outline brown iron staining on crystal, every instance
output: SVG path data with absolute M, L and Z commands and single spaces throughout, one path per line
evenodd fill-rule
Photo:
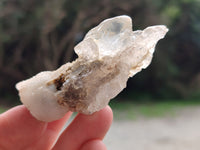
M 90 62 L 86 62 L 80 59 L 81 60 L 73 62 L 71 66 L 63 73 L 55 79 L 47 83 L 47 87 L 53 84 L 56 88 L 58 97 L 57 100 L 58 104 L 62 106 L 68 106 L 71 111 L 79 111 L 83 109 L 88 105 L 88 95 L 93 95 L 97 93 L 98 89 L 99 86 L 108 82 L 115 77 L 119 73 L 119 69 L 115 66 L 109 66 L 109 67 L 99 60 L 92 61 Z M 72 79 L 74 75 L 76 80 Z M 92 88 L 89 87 L 94 87 Z
M 64 82 L 65 82 L 65 78 L 64 74 L 61 74 L 57 79 L 53 80 L 53 82 L 57 90 L 61 90 L 61 88 Z
M 59 97 L 57 101 L 59 105 L 64 106 L 69 106 L 71 111 L 73 111 L 77 110 L 77 106 L 83 106 L 81 107 L 85 106 L 83 102 L 87 95 L 86 91 L 82 88 L 77 88 L 79 89 L 75 88 L 72 84 L 68 86 L 65 90 L 65 92 L 62 92 Z

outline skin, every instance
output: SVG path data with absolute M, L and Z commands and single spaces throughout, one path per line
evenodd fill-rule
M 63 131 L 61 135 L 59 134 L 63 127 L 71 116 L 72 112 L 68 112 L 64 117 L 59 120 L 48 123 L 36 120 L 23 105 L 15 107 L 0 115 L 0 150 L 9 150 L 13 149 L 18 150 L 106 150 L 106 146 L 104 145 L 102 141 L 105 135 L 109 129 L 112 122 L 113 117 L 111 108 L 108 106 L 101 110 L 91 115 L 78 114 L 68 127 Z

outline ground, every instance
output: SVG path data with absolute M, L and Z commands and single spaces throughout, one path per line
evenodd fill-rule
M 151 117 L 153 118 L 140 117 L 136 119 L 131 120 L 125 119 L 121 120 L 114 117 L 114 121 L 104 141 L 108 148 L 108 150 L 199 150 L 200 148 L 200 105 L 194 106 L 185 107 L 177 111 L 175 115 L 170 115 L 163 117 Z
M 200 150 L 200 106 L 199 102 L 193 101 L 186 101 L 188 102 L 181 101 L 179 102 L 171 101 L 152 104 L 139 104 L 127 102 L 119 103 L 111 103 L 111 107 L 113 110 L 114 116 L 114 120 L 112 125 L 109 131 L 104 140 L 104 142 L 107 146 L 109 150 Z M 0 113 L 5 111 L 7 108 L 0 107 Z M 74 119 L 74 115 L 70 120 Z M 71 122 L 69 121 L 66 126 Z

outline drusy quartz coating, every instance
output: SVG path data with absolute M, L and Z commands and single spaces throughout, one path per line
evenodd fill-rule
M 23 104 L 30 110 L 31 114 L 39 120 L 47 122 L 53 121 L 59 119 L 64 116 L 66 112 L 71 111 L 79 112 L 85 114 L 91 114 L 105 107 L 112 98 L 113 98 L 126 87 L 127 80 L 138 72 L 145 68 L 150 64 L 156 43 L 163 38 L 168 30 L 165 26 L 161 25 L 153 26 L 147 28 L 142 31 L 132 31 L 132 21 L 130 17 L 126 16 L 119 16 L 113 18 L 107 19 L 89 31 L 86 35 L 82 42 L 79 43 L 75 48 L 78 58 L 74 61 L 70 63 L 66 63 L 56 70 L 51 72 L 49 71 L 42 72 L 29 79 L 19 82 L 16 86 L 19 92 L 19 95 Z

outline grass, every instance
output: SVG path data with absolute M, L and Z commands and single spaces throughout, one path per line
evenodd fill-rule
M 175 116 L 178 111 L 183 109 L 187 107 L 191 107 L 200 106 L 200 102 L 195 100 L 177 100 L 171 101 L 173 100 L 167 101 L 167 100 L 159 102 L 144 102 L 138 103 L 131 101 L 127 101 L 121 102 L 123 101 L 112 100 L 114 101 L 111 101 L 110 105 L 113 110 L 114 116 L 115 119 L 120 120 L 125 119 L 132 120 L 143 117 L 148 118 L 163 117 L 170 116 Z
M 1 106 L 0 107 L 0 114 L 6 111 L 7 109 Z

